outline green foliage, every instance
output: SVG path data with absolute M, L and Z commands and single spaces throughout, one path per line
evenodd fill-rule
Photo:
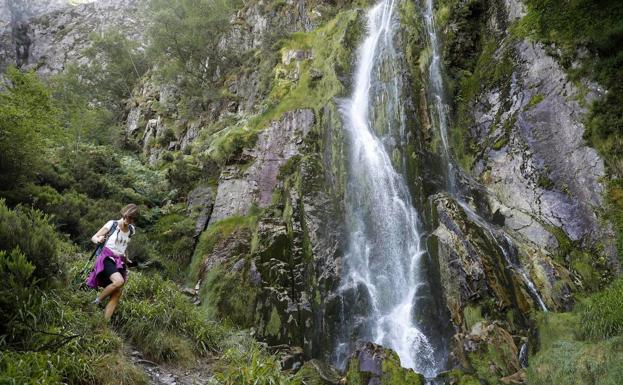
M 10 254 L 0 250 L 0 274 L 3 278 L 0 284 L 0 384 L 56 384 L 61 382 L 69 384 L 111 384 L 109 375 L 111 369 L 122 371 L 117 381 L 129 385 L 141 385 L 147 383 L 144 374 L 127 362 L 122 356 L 120 339 L 105 326 L 100 310 L 95 317 L 90 310 L 91 295 L 73 288 L 43 289 L 37 286 L 39 281 L 34 275 L 36 269 L 27 256 L 15 249 Z
M 203 176 L 201 168 L 196 159 L 190 156 L 180 156 L 171 163 L 167 170 L 166 177 L 171 188 L 175 189 L 178 194 L 182 196 L 186 196 L 192 188 Z
M 44 282 L 49 282 L 57 278 L 62 278 L 62 265 L 58 257 L 59 240 L 54 228 L 49 224 L 49 218 L 39 211 L 22 207 L 18 207 L 14 210 L 9 209 L 5 204 L 4 200 L 0 199 L 0 249 L 13 254 L 14 249 L 24 254 L 27 261 L 34 266 L 33 276 Z
M 129 40 L 121 32 L 112 30 L 102 34 L 92 34 L 91 38 L 92 44 L 85 52 L 85 56 L 90 59 L 90 65 L 81 68 L 81 79 L 91 92 L 86 94 L 92 100 L 96 100 L 110 111 L 114 112 L 119 119 L 124 111 L 124 102 L 131 94 L 134 87 L 149 68 L 149 62 L 144 52 L 137 42 Z
M 600 384 L 618 384 L 623 382 L 623 317 L 622 305 L 623 279 L 619 278 L 612 285 L 601 292 L 593 294 L 582 301 L 571 313 L 543 313 L 538 316 L 539 339 L 541 349 L 535 356 L 531 357 L 528 369 L 528 383 L 537 385 L 554 384 Z
M 60 120 L 63 126 L 71 136 L 72 144 L 93 143 L 102 145 L 113 143 L 117 140 L 119 133 L 114 113 L 105 108 L 101 102 L 93 103 L 99 100 L 96 89 L 85 81 L 84 68 L 73 65 L 68 65 L 65 71 L 50 78 L 49 82 L 54 101 L 60 112 Z
M 219 97 L 218 89 L 213 82 L 218 75 L 223 75 L 237 63 L 240 52 L 219 47 L 220 38 L 230 29 L 229 18 L 241 3 L 239 0 L 150 0 L 149 5 L 152 20 L 149 35 L 151 43 L 149 50 L 151 56 L 157 61 L 160 75 L 167 81 L 177 82 L 185 94 L 213 99 Z
M 211 351 L 218 351 L 226 332 L 224 328 L 215 323 L 207 322 L 204 315 L 185 297 L 171 281 L 166 280 L 158 275 L 149 275 L 136 273 L 129 279 L 124 291 L 124 297 L 119 307 L 114 320 L 120 331 L 128 337 L 140 350 L 153 359 L 159 361 L 175 361 L 182 362 L 190 357 L 193 353 L 200 354 L 205 354 Z
M 528 109 L 533 107 L 540 103 L 540 102 L 544 100 L 544 95 L 540 94 L 536 94 L 534 95 L 533 95 L 528 103 L 525 108 Z
M 223 355 L 221 365 L 217 370 L 211 384 L 228 385 L 250 384 L 259 385 L 302 385 L 302 380 L 298 377 L 282 372 L 280 363 L 275 356 L 271 355 L 256 342 L 250 338 L 240 336 L 238 337 L 234 336 L 228 340 L 228 348 Z
M 5 81 L 0 91 L 0 185 L 2 190 L 8 190 L 22 182 L 33 177 L 35 172 L 43 164 L 46 145 L 49 138 L 59 135 L 58 111 L 54 106 L 48 90 L 37 78 L 34 73 L 23 73 L 11 66 L 4 75 Z
M 191 258 L 194 246 L 194 230 L 195 224 L 192 218 L 190 218 L 182 213 L 177 212 L 166 215 L 160 218 L 153 229 L 156 242 L 155 246 L 163 257 L 168 259 L 172 259 L 181 263 L 186 266 Z
M 623 383 L 623 337 L 617 337 L 602 343 L 589 343 L 573 341 L 558 341 L 548 349 L 540 353 L 532 359 L 527 371 L 528 383 L 532 385 L 549 385 L 554 384 L 577 385 L 614 385 Z
M 585 338 L 594 339 L 604 339 L 618 335 L 623 335 L 623 279 L 620 278 L 615 281 L 607 288 L 601 292 L 593 295 L 583 302 L 579 308 L 581 322 L 581 333 Z

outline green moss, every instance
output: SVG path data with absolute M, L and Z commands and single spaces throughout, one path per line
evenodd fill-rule
M 544 100 L 544 95 L 540 94 L 537 94 L 533 95 L 527 105 L 526 105 L 525 109 L 529 109 L 535 106 Z
M 546 171 L 541 172 L 543 173 L 539 173 L 537 180 L 537 186 L 543 189 L 550 190 L 554 187 L 554 181 L 548 177 Z
M 277 336 L 280 331 L 281 325 L 281 321 L 278 313 L 276 308 L 274 307 L 273 307 L 271 312 L 270 319 L 267 325 L 265 330 L 268 335 L 273 336 Z
M 555 237 L 557 241 L 558 245 L 557 251 L 558 257 L 558 261 L 563 262 L 565 258 L 576 246 L 575 244 L 561 228 L 555 226 L 549 225 L 544 225 L 547 231 Z
M 458 369 L 455 369 L 450 371 L 443 374 L 443 378 L 449 380 L 451 384 L 458 385 L 481 385 L 481 381 L 471 374 L 466 373 Z
M 313 359 L 304 363 L 301 369 L 297 372 L 296 377 L 301 380 L 304 385 L 330 385 L 339 383 L 341 376 L 333 368 L 318 360 Z
M 215 320 L 226 320 L 239 327 L 248 328 L 254 325 L 256 305 L 259 289 L 249 283 L 247 279 L 248 274 L 248 265 L 240 271 L 229 271 L 221 267 L 215 267 L 206 276 L 200 296 L 205 302 L 203 306 L 206 310 L 209 318 Z
M 328 103 L 333 97 L 343 94 L 344 90 L 339 77 L 350 73 L 351 56 L 362 32 L 360 13 L 356 11 L 342 11 L 320 28 L 306 33 L 301 32 L 295 33 L 287 40 L 281 42 L 282 46 L 281 51 L 282 55 L 291 50 L 311 51 L 313 55 L 311 59 L 298 62 L 294 60 L 287 65 L 279 63 L 274 70 L 275 78 L 273 87 L 268 96 L 266 104 L 268 108 L 264 113 L 251 121 L 250 126 L 255 127 L 263 127 L 269 121 L 277 119 L 284 112 L 296 109 L 307 108 L 318 110 Z M 310 73 L 311 68 L 322 73 L 321 79 L 315 79 Z M 297 80 L 292 80 L 290 74 L 297 70 L 299 74 Z
M 604 261 L 600 262 L 596 261 L 592 253 L 580 250 L 573 250 L 570 254 L 570 267 L 581 279 L 584 289 L 590 292 L 595 291 L 604 286 L 604 283 L 599 270 L 605 270 Z
M 446 87 L 451 101 L 451 115 L 449 131 L 450 144 L 456 160 L 462 168 L 469 170 L 477 159 L 491 147 L 497 151 L 507 144 L 509 136 L 506 127 L 504 136 L 495 141 L 480 142 L 471 137 L 470 130 L 474 125 L 472 113 L 474 103 L 485 91 L 499 91 L 502 101 L 509 92 L 512 73 L 515 67 L 514 50 L 512 42 L 492 32 L 489 23 L 492 13 L 493 4 L 480 0 L 460 1 L 449 0 L 440 2 L 437 12 L 440 18 L 447 20 L 446 24 L 453 26 L 442 29 L 444 38 L 443 55 Z M 495 118 L 495 123 L 501 120 L 501 111 Z
M 509 140 L 508 136 L 505 135 L 501 137 L 492 145 L 492 149 L 498 151 L 504 147 L 508 144 Z
M 513 374 L 520 369 L 517 357 L 518 352 L 511 335 L 505 330 L 497 326 L 487 326 L 487 335 L 486 343 L 481 343 L 476 351 L 467 353 L 469 361 L 479 378 L 483 379 L 489 384 L 500 384 L 500 378 L 508 376 Z
M 484 320 L 481 309 L 481 307 L 477 306 L 466 306 L 463 310 L 464 319 L 465 325 L 465 330 L 470 330 L 477 323 Z
M 397 353 L 391 350 L 383 348 L 379 346 L 374 346 L 373 349 L 379 349 L 375 353 L 375 359 L 381 360 L 381 369 L 382 373 L 380 377 L 372 373 L 368 372 L 360 371 L 359 366 L 359 358 L 355 357 L 351 358 L 348 364 L 348 369 L 346 375 L 348 385 L 365 385 L 369 383 L 372 378 L 378 378 L 378 382 L 382 385 L 425 385 L 424 377 L 410 369 L 403 368 L 400 363 L 400 360 Z
M 401 366 L 397 353 L 393 352 L 389 353 L 386 349 L 386 356 L 382 363 L 382 371 L 383 373 L 380 381 L 381 385 L 425 385 L 424 377 L 410 369 L 406 369 Z
M 225 239 L 237 230 L 246 231 L 251 234 L 257 223 L 259 214 L 255 213 L 247 216 L 232 216 L 211 225 L 201 234 L 193 255 L 188 274 L 189 284 L 193 285 L 201 278 L 202 268 L 205 259 L 213 250 L 217 243 Z

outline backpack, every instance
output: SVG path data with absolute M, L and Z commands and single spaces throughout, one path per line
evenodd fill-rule
M 111 227 L 106 235 L 106 239 L 102 243 L 98 244 L 78 276 L 76 278 L 82 277 L 86 275 L 87 277 L 96 266 L 89 268 L 93 259 L 100 254 L 109 238 L 114 232 L 117 229 L 118 223 L 115 219 L 112 224 Z M 129 229 L 130 233 L 129 235 L 130 239 L 135 233 L 134 225 L 129 225 Z M 87 288 L 86 284 L 83 279 L 80 288 Z
M 106 243 L 109 238 L 114 232 L 118 226 L 118 222 L 116 220 L 112 223 L 111 227 L 106 235 L 106 239 L 102 243 L 98 244 L 95 250 L 91 256 L 89 260 L 89 262 L 95 257 L 99 255 L 105 246 Z M 130 224 L 129 227 L 129 233 L 130 231 L 129 238 L 130 238 L 134 235 L 135 231 L 134 225 Z

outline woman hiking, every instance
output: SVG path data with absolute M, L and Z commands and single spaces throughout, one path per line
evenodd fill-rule
M 104 313 L 106 320 L 110 319 L 119 302 L 122 293 L 122 289 L 127 279 L 127 273 L 126 264 L 132 262 L 127 259 L 127 246 L 131 237 L 134 233 L 134 228 L 133 224 L 138 217 L 139 213 L 137 205 L 133 204 L 129 204 L 121 210 L 122 218 L 116 221 L 112 220 L 108 221 L 91 239 L 93 243 L 99 244 L 104 243 L 104 247 L 96 258 L 95 266 L 87 278 L 87 285 L 92 288 L 103 287 L 104 289 L 93 302 L 99 305 L 106 297 L 111 296 L 107 305 L 106 305 Z

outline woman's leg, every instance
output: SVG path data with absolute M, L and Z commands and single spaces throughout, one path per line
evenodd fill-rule
M 100 302 L 117 290 L 122 288 L 125 282 L 123 277 L 121 273 L 117 272 L 112 274 L 111 274 L 109 278 L 111 282 L 101 293 L 98 298 L 99 298 Z
M 104 315 L 106 320 L 110 320 L 110 319 L 116 308 L 118 304 L 122 294 L 122 289 L 121 287 L 117 289 L 111 294 L 110 299 L 107 305 L 106 304 Z

